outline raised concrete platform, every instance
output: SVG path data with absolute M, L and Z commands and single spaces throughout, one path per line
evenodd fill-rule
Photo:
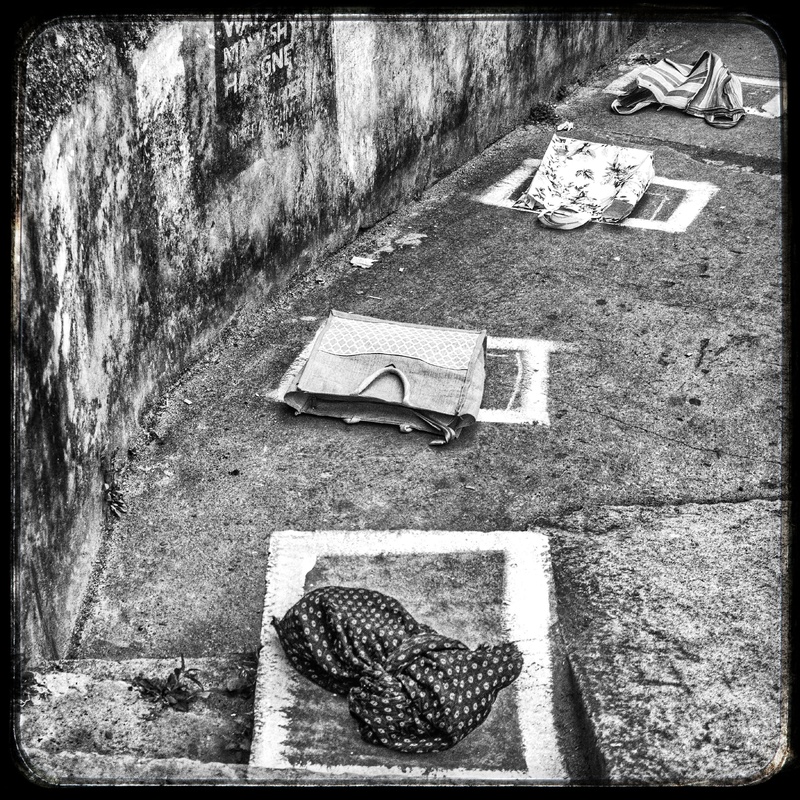
M 403 779 L 423 776 L 431 781 L 478 780 L 565 782 L 569 778 L 557 735 L 554 700 L 550 564 L 547 537 L 529 532 L 371 531 L 281 531 L 272 535 L 269 552 L 262 643 L 257 677 L 251 767 L 276 769 L 301 768 L 333 778 L 342 774 Z M 414 617 L 474 648 L 483 642 L 517 641 L 526 663 L 518 680 L 500 694 L 486 723 L 445 753 L 416 755 L 399 753 L 362 742 L 355 723 L 349 716 L 346 700 L 329 694 L 295 672 L 286 658 L 270 621 L 273 615 L 280 617 L 309 590 L 324 585 L 364 586 L 398 598 Z
M 234 654 L 213 658 L 187 658 L 183 665 L 200 684 L 187 683 L 188 690 L 201 692 L 182 711 L 167 706 L 167 697 L 159 698 L 138 689 L 137 677 L 152 682 L 165 681 L 181 664 L 181 658 L 104 660 L 94 659 L 66 660 L 41 664 L 29 669 L 14 732 L 18 748 L 18 766 L 27 779 L 39 785 L 56 786 L 99 784 L 238 782 L 245 779 L 250 739 L 256 662 L 252 654 Z

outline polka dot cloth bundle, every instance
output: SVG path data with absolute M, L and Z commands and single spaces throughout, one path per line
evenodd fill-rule
M 428 625 L 417 623 L 396 599 L 368 589 L 329 586 L 310 591 L 280 619 L 271 620 L 290 662 L 300 673 L 329 691 L 348 695 L 350 714 L 357 720 L 363 740 L 405 752 L 420 753 L 447 750 L 484 722 L 500 690 L 514 682 L 522 669 L 522 657 L 513 642 L 471 650 L 459 641 L 440 635 Z
M 397 600 L 367 589 L 336 587 L 324 587 L 310 591 L 287 612 L 282 621 L 272 620 L 284 650 L 293 666 L 306 677 L 326 689 L 338 694 L 347 694 L 352 686 L 356 686 L 364 669 L 385 661 L 388 656 L 405 638 L 430 629 L 417 623 Z

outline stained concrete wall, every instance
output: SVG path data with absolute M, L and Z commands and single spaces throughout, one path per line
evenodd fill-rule
M 22 136 L 18 254 L 17 464 L 19 648 L 30 657 L 64 657 L 109 513 L 102 488 L 125 455 L 145 405 L 207 347 L 242 302 L 254 302 L 340 246 L 524 120 L 532 109 L 623 46 L 632 23 L 608 17 L 519 17 L 408 18 L 278 17 L 106 22 L 98 18 L 54 21 L 31 35 L 20 55 Z

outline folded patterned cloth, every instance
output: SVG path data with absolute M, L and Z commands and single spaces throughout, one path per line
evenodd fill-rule
M 406 752 L 430 752 L 449 749 L 485 721 L 500 690 L 511 684 L 518 676 L 522 667 L 522 657 L 513 642 L 491 647 L 484 645 L 472 651 L 459 641 L 433 633 L 408 638 L 391 655 L 385 664 L 365 671 L 357 687 L 351 690 L 349 697 L 350 712 L 358 721 L 362 737 L 366 741 Z
M 450 748 L 483 723 L 500 691 L 518 678 L 524 661 L 515 644 L 483 645 L 472 651 L 460 641 L 441 635 L 427 625 L 417 623 L 396 599 L 367 589 L 329 586 L 308 593 L 280 619 L 271 620 L 290 662 L 303 675 L 329 691 L 347 695 L 350 714 L 356 719 L 363 740 L 404 752 L 435 752 Z
M 368 589 L 329 586 L 310 591 L 285 614 L 282 620 L 272 618 L 272 624 L 292 665 L 303 675 L 324 688 L 337 694 L 345 694 L 356 685 L 365 669 L 385 662 L 389 655 L 407 637 L 431 631 L 430 627 L 418 624 L 397 600 Z
M 637 74 L 635 87 L 612 101 L 611 108 L 619 114 L 630 115 L 649 105 L 656 103 L 661 107 L 671 107 L 701 118 L 714 127 L 729 128 L 737 124 L 745 113 L 740 79 L 730 72 L 718 55 L 706 50 L 694 64 L 684 64 L 664 59 L 653 65 L 646 67 Z

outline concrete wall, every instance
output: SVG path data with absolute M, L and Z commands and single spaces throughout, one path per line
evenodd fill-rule
M 22 651 L 34 658 L 64 656 L 109 513 L 102 486 L 122 460 L 146 403 L 203 351 L 241 302 L 254 302 L 347 241 L 524 120 L 532 108 L 621 48 L 632 25 L 612 18 L 475 18 L 303 18 L 149 20 L 126 24 L 89 19 L 52 22 L 31 36 L 21 54 L 23 131 L 18 271 L 18 556 L 17 587 Z

